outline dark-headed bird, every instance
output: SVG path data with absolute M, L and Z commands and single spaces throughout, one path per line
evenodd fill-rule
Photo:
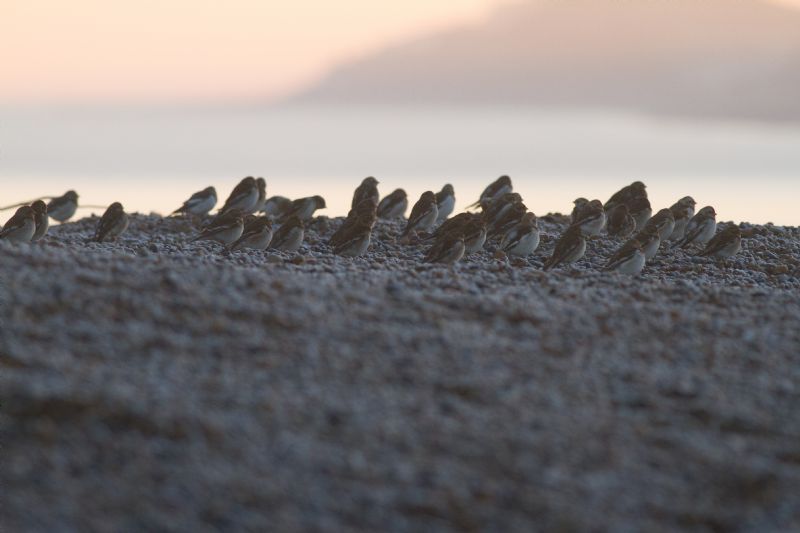
M 233 251 L 245 249 L 264 250 L 269 246 L 273 235 L 272 222 L 270 218 L 266 216 L 260 216 L 248 215 L 245 220 L 244 227 L 242 234 L 237 240 L 230 244 L 229 249 Z
M 269 248 L 271 248 L 286 252 L 296 252 L 302 244 L 304 237 L 304 223 L 297 217 L 295 216 L 290 218 L 278 228 L 273 237 Z
M 709 256 L 717 259 L 726 260 L 738 253 L 741 248 L 742 237 L 740 228 L 735 225 L 730 225 L 710 239 L 704 249 L 700 254 L 702 256 Z
M 78 195 L 74 190 L 70 190 L 63 195 L 59 197 L 51 199 L 47 206 L 48 217 L 62 223 L 70 219 L 76 212 L 78 205 Z
M 379 182 L 375 178 L 370 176 L 364 179 L 359 186 L 355 189 L 351 203 L 351 209 L 353 209 L 363 200 L 369 198 L 374 200 L 376 206 L 380 200 L 377 186 Z
M 716 232 L 716 213 L 713 207 L 707 206 L 701 209 L 687 224 L 684 237 L 678 241 L 675 245 L 684 248 L 693 244 L 704 245 L 713 237 Z
M 564 264 L 570 264 L 580 259 L 584 256 L 586 249 L 586 240 L 579 226 L 570 226 L 559 239 L 556 244 L 552 255 L 544 265 L 544 270 L 549 270 L 554 267 Z
M 114 240 L 128 228 L 129 222 L 129 218 L 121 203 L 115 202 L 109 206 L 100 219 L 97 225 L 94 237 L 95 242 L 105 242 Z
M 201 233 L 189 242 L 194 242 L 200 240 L 212 240 L 220 243 L 224 245 L 228 245 L 234 242 L 241 237 L 244 229 L 244 214 L 240 209 L 235 208 L 218 215 L 201 231 Z
M 612 256 L 603 270 L 608 271 L 617 272 L 623 274 L 634 275 L 640 273 L 644 267 L 646 262 L 646 258 L 640 242 L 636 238 L 626 241 Z
M 15 213 L 6 223 L 0 231 L 0 239 L 6 240 L 12 242 L 30 242 L 36 230 L 35 215 L 34 210 L 28 205 L 19 207 Z
M 471 208 L 478 206 L 485 207 L 502 196 L 513 191 L 513 187 L 512 182 L 509 176 L 503 175 L 486 187 L 480 196 L 479 200 L 467 207 Z
M 377 210 L 377 216 L 382 219 L 393 219 L 402 217 L 405 213 L 408 207 L 408 200 L 407 193 L 402 189 L 397 189 L 383 198 L 378 205 Z
M 235 209 L 240 211 L 244 214 L 252 213 L 258 202 L 260 193 L 259 186 L 253 177 L 249 176 L 241 180 L 233 190 L 219 211 L 220 215 Z
M 46 204 L 41 200 L 37 200 L 30 205 L 34 213 L 34 217 L 36 228 L 31 240 L 33 242 L 40 240 L 46 235 L 49 227 L 49 218 Z
M 412 232 L 428 231 L 435 223 L 438 215 L 438 210 L 434 193 L 430 191 L 425 191 L 417 202 L 413 207 L 405 228 L 401 234 L 401 238 L 407 237 Z

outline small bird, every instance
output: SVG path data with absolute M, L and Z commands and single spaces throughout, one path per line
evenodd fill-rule
M 716 231 L 716 212 L 712 206 L 703 207 L 696 215 L 695 214 L 687 224 L 684 237 L 677 242 L 675 246 L 679 246 L 683 248 L 693 244 L 705 245 L 714 235 Z
M 352 227 L 359 221 L 368 221 L 373 228 L 377 218 L 376 212 L 377 208 L 373 197 L 368 197 L 361 200 L 355 208 L 351 209 L 344 221 L 328 240 L 328 244 L 334 247 L 338 245 L 345 236 L 348 235 Z
M 465 253 L 464 235 L 459 231 L 454 231 L 440 237 L 426 253 L 424 261 L 428 263 L 442 263 L 452 265 L 461 259 Z
M 611 271 L 623 274 L 634 275 L 639 273 L 645 267 L 646 257 L 641 244 L 635 237 L 624 243 L 620 249 L 612 255 L 604 269 L 606 271 Z
M 237 208 L 244 214 L 252 213 L 256 206 L 260 196 L 259 186 L 253 177 L 248 176 L 241 180 L 233 190 L 221 209 L 219 210 L 219 214 L 223 214 Z
M 507 210 L 504 210 L 504 214 L 500 217 L 492 224 L 488 227 L 488 238 L 492 239 L 499 236 L 502 236 L 518 223 L 524 217 L 528 210 L 524 203 L 520 202 L 511 205 Z
M 377 188 L 378 182 L 375 178 L 370 176 L 364 179 L 359 186 L 355 189 L 351 204 L 351 209 L 353 209 L 363 200 L 367 198 L 372 198 L 377 206 L 379 199 L 379 193 Z
M 577 216 L 577 221 L 572 224 L 579 226 L 584 235 L 588 237 L 599 235 L 605 227 L 607 220 L 603 205 L 599 200 L 593 200 L 586 203 Z
M 647 198 L 646 185 L 639 181 L 635 181 L 612 195 L 610 199 L 604 204 L 604 209 L 608 211 L 612 210 L 617 205 L 623 203 L 630 206 L 630 204 L 634 199 L 642 197 Z
M 503 175 L 486 187 L 480 196 L 479 200 L 467 207 L 472 208 L 480 205 L 483 207 L 487 206 L 497 199 L 504 195 L 513 191 L 513 186 L 510 177 L 506 175 Z
M 218 215 L 203 229 L 199 235 L 189 242 L 194 242 L 200 240 L 212 240 L 220 243 L 224 245 L 228 245 L 234 242 L 242 236 L 244 228 L 244 215 L 241 209 L 235 208 Z
M 50 218 L 62 223 L 70 219 L 76 212 L 78 205 L 78 194 L 73 190 L 69 190 L 64 195 L 52 199 L 47 205 L 47 211 Z
M 580 197 L 573 201 L 574 206 L 571 215 L 571 222 L 574 223 L 576 222 L 581 211 L 589 202 L 586 198 Z
M 47 205 L 41 200 L 37 200 L 31 204 L 34 215 L 35 224 L 36 228 L 34 234 L 31 239 L 32 242 L 38 241 L 46 235 L 49 227 L 49 217 L 47 213 Z
M 408 207 L 408 202 L 407 193 L 402 189 L 397 189 L 382 199 L 378 205 L 377 210 L 377 216 L 382 219 L 393 219 L 402 217 L 405 213 Z
M 646 260 L 649 261 L 654 258 L 657 253 L 661 243 L 661 239 L 657 230 L 653 228 L 645 228 L 641 231 L 637 232 L 636 236 L 634 237 L 640 244 Z
M 431 240 L 447 233 L 456 228 L 462 228 L 470 221 L 474 219 L 484 220 L 483 219 L 482 215 L 476 213 L 462 212 L 446 220 L 437 228 L 433 232 L 426 240 Z
M 263 177 L 259 177 L 255 179 L 258 192 L 258 197 L 255 206 L 248 212 L 253 213 L 260 212 L 263 208 L 266 202 L 267 197 L 266 190 L 266 182 Z
M 618 204 L 608 212 L 606 230 L 608 235 L 614 237 L 627 237 L 635 231 L 636 227 L 636 222 L 629 212 L 626 204 Z
M 413 207 L 405 228 L 401 234 L 401 238 L 405 238 L 412 232 L 427 231 L 433 226 L 437 219 L 438 215 L 438 210 L 434 192 L 427 191 L 422 194 L 420 198 Z
M 280 220 L 284 221 L 293 216 L 297 216 L 300 220 L 305 221 L 312 219 L 316 210 L 326 208 L 326 201 L 320 196 L 316 195 L 314 196 L 297 199 L 292 202 L 291 207 L 282 216 Z
M 487 229 L 485 224 L 479 215 L 476 215 L 475 217 L 465 222 L 461 229 L 465 246 L 465 255 L 480 251 L 483 247 L 487 238 Z
M 18 208 L 14 215 L 9 219 L 0 231 L 0 238 L 12 242 L 29 242 L 33 236 L 36 230 L 35 213 L 31 206 L 23 206 Z
M 128 228 L 129 222 L 129 218 L 127 214 L 124 210 L 122 204 L 118 202 L 114 202 L 109 206 L 100 219 L 96 228 L 94 237 L 94 241 L 99 242 L 106 242 L 115 239 L 120 235 Z
M 268 216 L 274 219 L 278 219 L 282 217 L 284 213 L 290 209 L 293 201 L 283 196 L 273 196 L 266 200 L 261 210 L 263 212 Z
M 627 205 L 630 213 L 636 222 L 636 226 L 637 230 L 643 229 L 646 223 L 652 217 L 652 210 L 651 205 L 647 197 L 641 196 L 630 201 Z
M 667 240 L 671 235 L 674 229 L 675 221 L 671 209 L 664 208 L 660 210 L 651 218 L 645 223 L 644 229 L 652 229 L 658 232 L 661 241 Z
M 368 250 L 370 243 L 372 227 L 371 221 L 367 219 L 358 219 L 339 240 L 333 250 L 334 254 L 349 257 L 356 257 L 364 254 Z
M 185 213 L 190 215 L 202 217 L 206 215 L 213 209 L 217 202 L 217 195 L 215 187 L 211 186 L 191 195 L 189 199 L 184 202 L 182 206 L 175 210 L 172 214 Z
M 514 206 L 523 202 L 520 194 L 511 192 L 502 195 L 490 204 L 482 206 L 482 215 L 488 226 L 491 227 L 495 225 L 499 219 L 503 218 L 508 211 Z
M 586 241 L 579 226 L 570 226 L 559 239 L 556 244 L 552 255 L 544 265 L 544 270 L 549 270 L 554 267 L 563 264 L 568 264 L 576 261 L 582 258 L 586 250 Z
M 693 198 L 688 196 L 683 198 L 671 206 L 670 210 L 673 216 L 675 223 L 672 233 L 669 238 L 671 240 L 678 240 L 683 239 L 688 221 L 694 216 L 696 203 Z
M 454 210 L 455 204 L 454 187 L 450 184 L 446 184 L 441 190 L 435 194 L 438 213 L 436 222 L 442 222 L 447 219 Z
M 296 216 L 290 218 L 283 224 L 282 224 L 274 234 L 270 247 L 271 248 L 290 253 L 296 252 L 302 244 L 304 237 L 304 223 Z
M 526 257 L 538 248 L 540 237 L 538 225 L 536 217 L 533 212 L 529 212 L 524 215 L 520 221 L 505 234 L 500 244 L 500 249 L 510 256 Z
M 273 233 L 272 222 L 270 218 L 266 216 L 258 216 L 248 215 L 246 218 L 243 231 L 240 237 L 229 246 L 229 250 L 233 251 L 245 249 L 264 250 L 268 247 L 272 239 Z
M 726 260 L 738 253 L 741 248 L 742 237 L 740 228 L 735 225 L 730 225 L 710 239 L 704 249 L 700 254 L 702 256 L 710 256 L 722 260 Z

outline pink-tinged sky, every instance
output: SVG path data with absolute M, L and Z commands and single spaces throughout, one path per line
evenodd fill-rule
M 336 64 L 397 40 L 459 24 L 479 21 L 494 7 L 506 0 L 277 0 L 1 0 L 0 15 L 0 104 L 55 102 L 163 102 L 210 101 L 280 96 L 312 82 Z
M 511 0 L 139 0 L 2 0 L 0 7 L 0 105 L 76 102 L 81 103 L 147 102 L 188 103 L 280 97 L 314 81 L 339 62 L 353 58 L 397 41 L 463 23 L 478 22 L 495 7 Z M 800 0 L 774 0 L 799 6 Z

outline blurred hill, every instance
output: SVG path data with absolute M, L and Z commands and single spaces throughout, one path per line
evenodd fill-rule
M 756 0 L 539 0 L 503 7 L 480 25 L 458 28 L 411 42 L 401 43 L 335 69 L 320 83 L 295 97 L 294 101 L 315 103 L 521 105 L 563 108 L 595 108 L 687 116 L 800 121 L 800 11 Z

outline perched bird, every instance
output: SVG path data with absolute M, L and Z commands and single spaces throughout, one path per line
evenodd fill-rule
M 633 239 L 640 243 L 643 252 L 647 261 L 649 261 L 654 258 L 657 253 L 661 243 L 661 239 L 658 231 L 654 228 L 645 228 L 641 231 L 639 231 Z
M 503 235 L 518 223 L 525 215 L 529 211 L 522 201 L 511 205 L 508 209 L 504 211 L 502 216 L 495 220 L 495 222 L 489 226 L 488 233 L 489 239 Z
M 64 222 L 70 219 L 76 212 L 78 205 L 78 195 L 75 191 L 70 190 L 60 197 L 54 198 L 47 204 L 47 211 L 49 217 L 59 222 Z
M 277 219 L 282 217 L 284 213 L 291 209 L 292 201 L 288 198 L 281 196 L 273 196 L 266 200 L 261 210 L 263 212 L 268 216 L 274 219 Z
M 252 213 L 257 205 L 260 193 L 259 186 L 253 177 L 248 176 L 241 180 L 233 190 L 221 209 L 219 210 L 219 214 L 223 214 L 237 208 L 244 214 Z
M 301 198 L 293 201 L 290 208 L 282 215 L 280 220 L 284 221 L 293 216 L 297 216 L 300 220 L 305 221 L 312 219 L 316 210 L 326 208 L 326 201 L 320 196 L 316 195 L 316 196 Z
M 304 224 L 297 216 L 289 218 L 284 224 L 282 224 L 274 234 L 270 247 L 271 248 L 286 252 L 296 252 L 300 247 L 304 238 Z
M 675 221 L 671 209 L 664 208 L 660 210 L 651 218 L 645 223 L 644 229 L 652 229 L 658 232 L 661 241 L 667 240 L 671 235 L 674 229 Z
M 433 232 L 426 240 L 431 240 L 450 231 L 455 228 L 462 228 L 469 220 L 478 219 L 483 220 L 482 215 L 476 213 L 462 212 L 446 220 L 437 228 Z
M 46 235 L 49 227 L 49 217 L 47 213 L 47 205 L 41 200 L 37 200 L 31 204 L 34 215 L 35 224 L 36 228 L 34 234 L 31 239 L 32 242 L 38 241 Z
M 353 209 L 363 200 L 369 198 L 374 199 L 375 204 L 377 205 L 379 201 L 379 193 L 377 188 L 378 182 L 375 178 L 370 176 L 364 179 L 359 186 L 355 189 L 351 204 L 351 209 Z
M 618 204 L 608 212 L 606 230 L 608 235 L 614 237 L 627 237 L 635 231 L 636 227 L 636 222 L 629 212 L 626 204 Z
M 674 245 L 684 247 L 694 244 L 705 245 L 714 235 L 716 231 L 716 212 L 712 206 L 703 207 L 696 215 L 695 214 L 687 224 L 684 237 Z
M 465 247 L 464 254 L 470 254 L 480 251 L 483 247 L 487 238 L 487 229 L 485 224 L 479 215 L 478 215 L 464 223 L 461 229 Z
M 639 181 L 635 181 L 612 195 L 610 199 L 604 204 L 604 210 L 609 211 L 619 204 L 623 203 L 629 206 L 632 201 L 639 197 L 647 198 L 646 185 Z
M 245 249 L 264 250 L 268 247 L 272 239 L 273 233 L 272 222 L 270 218 L 266 216 L 258 216 L 248 215 L 246 218 L 243 231 L 240 237 L 235 241 L 229 245 L 229 249 L 233 251 Z
M 211 186 L 191 195 L 189 199 L 185 201 L 181 207 L 175 210 L 172 214 L 183 213 L 195 216 L 205 216 L 213 209 L 217 202 L 217 195 L 215 187 Z
M 740 228 L 735 225 L 730 225 L 710 239 L 704 249 L 700 254 L 702 256 L 710 256 L 722 260 L 726 260 L 738 253 L 741 248 L 742 237 Z
M 234 242 L 242 236 L 244 228 L 244 214 L 239 208 L 234 208 L 218 215 L 205 227 L 199 235 L 189 242 L 194 242 L 200 240 L 211 240 L 222 243 L 224 245 L 228 245 Z
M 688 221 L 694 216 L 696 203 L 692 197 L 688 196 L 683 198 L 671 206 L 670 210 L 673 216 L 675 223 L 672 233 L 669 238 L 671 240 L 678 240 L 683 239 Z
M 637 197 L 630 201 L 627 205 L 630 213 L 636 222 L 636 226 L 637 230 L 643 229 L 645 225 L 652 215 L 652 210 L 651 205 L 647 197 Z
M 598 200 L 593 200 L 586 203 L 577 215 L 577 220 L 572 224 L 579 226 L 584 235 L 589 237 L 599 235 L 605 227 L 607 220 L 606 215 L 602 203 Z
M 447 219 L 454 210 L 455 204 L 454 187 L 450 184 L 446 184 L 441 190 L 435 194 L 438 213 L 436 222 L 441 222 Z
M 641 244 L 635 237 L 624 243 L 621 248 L 612 255 L 604 269 L 606 271 L 610 271 L 632 275 L 638 274 L 645 267 L 646 257 Z
M 505 234 L 500 244 L 500 249 L 510 256 L 515 256 L 526 257 L 536 250 L 540 241 L 539 229 L 536 217 L 533 213 L 529 212 L 524 215 L 520 221 Z
M 266 190 L 266 182 L 263 177 L 259 177 L 255 179 L 258 192 L 258 197 L 255 206 L 248 213 L 253 213 L 260 212 L 263 208 L 266 202 L 267 197 Z
M 486 187 L 480 196 L 479 200 L 469 206 L 469 208 L 475 207 L 479 205 L 483 207 L 487 206 L 497 199 L 504 195 L 513 191 L 513 186 L 510 177 L 506 175 L 503 175 Z
M 571 222 L 574 223 L 576 222 L 581 211 L 589 202 L 586 198 L 580 197 L 573 201 L 574 206 L 571 215 Z
M 335 254 L 347 257 L 356 257 L 364 254 L 368 249 L 370 244 L 372 225 L 371 220 L 359 219 L 351 225 L 346 233 L 342 235 L 337 244 L 333 250 Z
M 552 255 L 544 265 L 544 270 L 548 270 L 558 265 L 572 263 L 582 258 L 586 250 L 586 241 L 579 226 L 570 226 L 559 239 L 556 244 Z
M 124 210 L 122 204 L 118 202 L 114 202 L 109 206 L 100 219 L 96 228 L 94 239 L 97 242 L 105 242 L 114 240 L 126 230 L 129 224 L 129 218 L 127 214 Z
M 517 193 L 505 193 L 490 204 L 482 206 L 482 215 L 488 226 L 493 227 L 499 219 L 503 218 L 510 209 L 516 205 L 522 203 L 522 197 Z
M 355 208 L 351 209 L 344 221 L 328 240 L 328 244 L 334 247 L 339 244 L 341 239 L 348 234 L 351 228 L 355 225 L 357 221 L 368 221 L 373 227 L 377 218 L 376 211 L 377 207 L 372 196 L 361 200 Z
M 413 207 L 405 228 L 400 237 L 406 237 L 412 232 L 427 231 L 433 226 L 437 219 L 438 215 L 438 210 L 434 193 L 430 191 L 425 191 Z
M 33 236 L 36 230 L 35 213 L 31 206 L 23 206 L 18 208 L 14 215 L 9 219 L 0 231 L 0 238 L 12 242 L 29 242 Z
M 452 265 L 461 259 L 465 252 L 464 235 L 459 231 L 454 231 L 440 237 L 426 253 L 424 260 L 429 263 L 442 263 Z
M 408 207 L 408 200 L 406 192 L 402 189 L 397 189 L 382 199 L 378 205 L 377 210 L 377 216 L 382 219 L 395 219 L 403 216 Z

